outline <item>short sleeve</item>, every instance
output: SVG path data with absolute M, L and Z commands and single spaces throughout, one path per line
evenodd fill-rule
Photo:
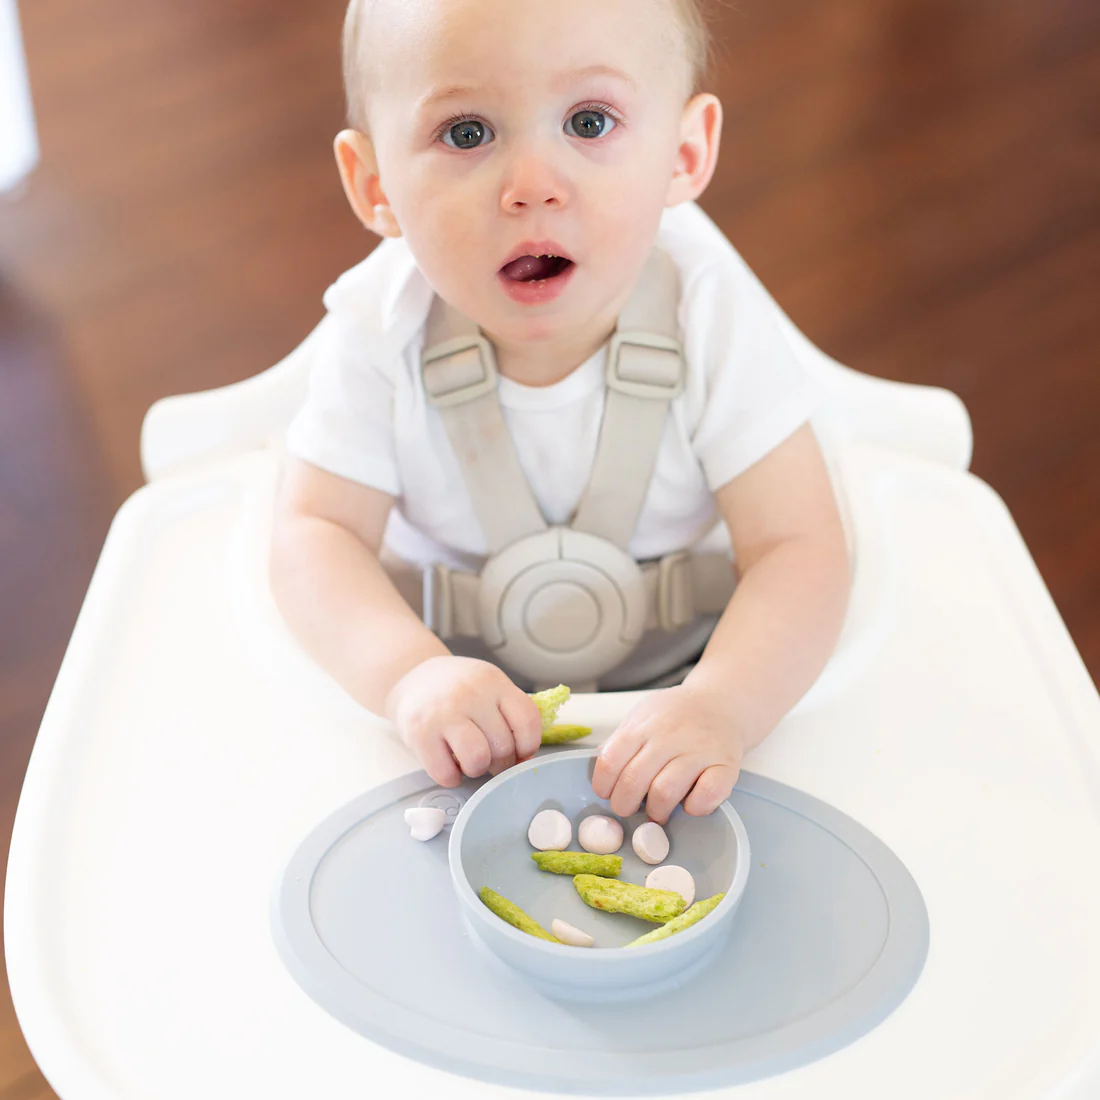
M 385 370 L 382 363 L 372 361 L 368 349 L 356 346 L 342 320 L 330 312 L 320 328 L 306 401 L 289 426 L 286 437 L 287 448 L 293 455 L 332 473 L 397 497 L 401 493 L 394 443 L 394 374 Z
M 781 315 L 774 301 L 740 257 L 733 253 L 696 275 L 684 308 L 685 351 L 693 374 L 701 368 L 704 374 L 705 400 L 690 439 L 712 493 L 755 464 L 807 422 L 822 399 L 823 391 L 796 355 L 781 327 Z

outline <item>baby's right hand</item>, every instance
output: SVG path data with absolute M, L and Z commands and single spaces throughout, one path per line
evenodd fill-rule
M 448 655 L 430 658 L 413 668 L 394 685 L 386 699 L 385 710 L 405 742 L 434 781 L 445 787 L 458 786 L 463 776 L 477 777 L 489 772 L 494 775 L 535 754 L 541 744 L 542 720 L 538 707 L 499 667 L 478 659 Z

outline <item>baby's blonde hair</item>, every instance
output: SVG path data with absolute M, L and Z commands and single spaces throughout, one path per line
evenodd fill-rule
M 709 78 L 712 61 L 712 41 L 705 8 L 705 0 L 672 0 L 685 36 L 686 53 L 691 81 L 689 93 L 693 95 L 703 90 Z
M 343 27 L 343 71 L 348 124 L 357 130 L 367 133 L 369 126 L 366 108 L 370 90 L 370 80 L 364 56 L 363 38 L 372 0 L 349 0 Z M 691 80 L 690 93 L 700 92 L 708 78 L 712 57 L 712 43 L 704 9 L 707 0 L 670 0 L 684 32 L 685 50 Z

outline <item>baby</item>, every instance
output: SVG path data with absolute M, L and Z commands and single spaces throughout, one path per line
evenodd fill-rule
M 542 524 L 569 525 L 589 484 L 607 400 L 608 345 L 656 247 L 671 260 L 678 276 L 675 309 L 684 373 L 658 420 L 648 486 L 625 547 L 635 562 L 648 563 L 714 538 L 738 565 L 733 595 L 704 626 L 698 658 L 682 681 L 646 695 L 606 741 L 594 772 L 594 789 L 620 817 L 645 809 L 662 824 L 681 801 L 688 814 L 707 815 L 731 793 L 745 752 L 760 742 L 816 679 L 835 643 L 847 604 L 849 567 L 842 526 L 810 418 L 817 392 L 784 340 L 773 302 L 695 202 L 715 171 L 722 117 L 720 100 L 699 90 L 709 46 L 696 0 L 563 0 L 547 5 L 498 0 L 352 0 L 344 29 L 350 127 L 335 138 L 336 159 L 349 202 L 362 225 L 386 240 L 326 293 L 308 400 L 291 427 L 275 517 L 271 563 L 274 598 L 301 642 L 362 706 L 388 717 L 434 781 L 446 786 L 529 759 L 540 744 L 540 716 L 516 674 L 480 655 L 458 655 L 416 615 L 387 569 L 386 556 L 476 573 L 496 546 L 487 516 L 495 503 L 506 518 L 524 502 L 498 501 L 464 477 L 486 453 L 517 458 Z M 425 385 L 422 360 L 431 316 L 445 305 L 489 342 L 498 373 L 487 396 L 500 431 L 461 433 Z

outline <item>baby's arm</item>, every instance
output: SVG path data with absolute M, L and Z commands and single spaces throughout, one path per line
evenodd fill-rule
M 716 499 L 729 531 L 742 578 L 702 657 L 688 679 L 695 689 L 730 692 L 732 687 L 743 745 L 746 751 L 761 742 L 815 681 L 833 650 L 844 619 L 850 588 L 850 565 L 842 524 L 821 451 L 810 425 L 804 426 L 759 463 L 717 491 Z
M 760 743 L 814 682 L 835 645 L 847 605 L 851 573 L 842 525 L 821 452 L 810 426 L 805 425 L 756 464 L 718 490 L 716 499 L 729 531 L 742 577 L 700 660 L 681 686 L 652 694 L 632 712 L 604 746 L 593 781 L 596 794 L 611 798 L 611 807 L 619 816 L 634 813 L 644 797 L 650 817 L 663 822 L 681 799 L 688 813 L 709 813 L 727 797 L 737 777 L 742 753 Z
M 500 770 L 538 750 L 542 719 L 535 704 L 499 669 L 487 662 L 455 657 L 406 604 L 377 559 L 393 497 L 325 471 L 299 459 L 287 457 L 276 501 L 271 552 L 271 583 L 277 606 L 305 649 L 365 708 L 394 720 L 400 734 L 435 781 L 453 787 L 464 773 L 473 776 Z

